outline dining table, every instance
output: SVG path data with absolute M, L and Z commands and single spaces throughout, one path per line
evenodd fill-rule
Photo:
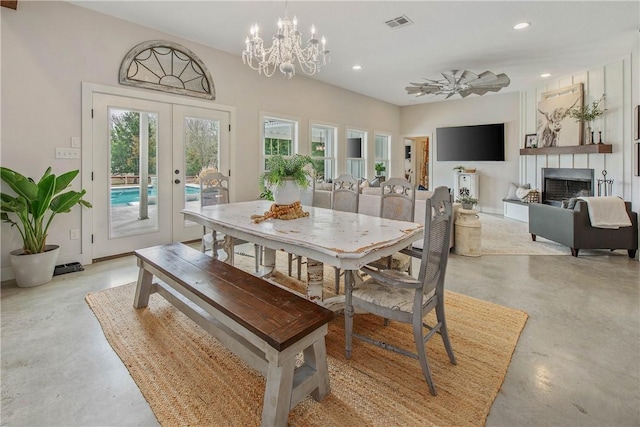
M 350 286 L 355 279 L 357 271 L 365 265 L 404 249 L 423 236 L 423 224 L 400 221 L 362 214 L 336 211 L 329 209 L 302 205 L 302 209 L 308 216 L 287 220 L 271 218 L 259 221 L 270 209 L 273 203 L 265 199 L 216 205 L 188 207 L 182 210 L 185 219 L 214 230 L 225 235 L 225 240 L 222 248 L 226 254 L 226 262 L 234 264 L 233 238 L 251 242 L 264 248 L 261 264 L 261 275 L 266 276 L 275 268 L 275 252 L 281 250 L 307 258 L 307 285 L 306 298 L 336 311 L 344 306 L 344 295 L 323 300 L 323 265 L 327 264 L 345 271 L 345 286 Z

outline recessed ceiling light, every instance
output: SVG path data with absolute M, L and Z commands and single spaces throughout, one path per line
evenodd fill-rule
M 522 22 L 513 26 L 513 29 L 518 30 L 524 29 L 530 26 L 530 23 L 528 22 Z
M 552 75 L 549 73 L 544 73 L 540 75 L 540 77 L 545 78 L 549 77 Z
M 351 68 L 354 70 L 361 70 L 362 68 L 363 67 L 359 65 L 355 65 Z

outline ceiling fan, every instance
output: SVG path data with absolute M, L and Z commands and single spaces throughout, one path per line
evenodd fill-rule
M 503 73 L 497 75 L 490 71 L 486 71 L 478 75 L 466 69 L 459 74 L 459 70 L 453 70 L 450 72 L 442 72 L 443 79 L 439 80 L 425 79 L 427 83 L 416 83 L 410 82 L 411 86 L 406 87 L 407 93 L 411 95 L 421 96 L 429 94 L 440 95 L 446 95 L 446 100 L 455 94 L 459 94 L 463 99 L 471 94 L 483 95 L 489 91 L 496 92 L 509 85 L 511 80 Z

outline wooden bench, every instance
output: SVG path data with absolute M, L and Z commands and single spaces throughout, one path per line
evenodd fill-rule
M 329 322 L 333 317 L 333 312 L 230 265 L 210 257 L 193 248 L 178 243 L 169 245 L 152 247 L 135 251 L 140 269 L 134 303 L 135 308 L 147 307 L 150 293 L 157 292 L 224 344 L 229 349 L 266 377 L 266 387 L 262 415 L 262 426 L 286 426 L 290 409 L 310 394 L 317 400 L 321 400 L 330 393 L 325 342 Z M 300 352 L 304 354 L 304 364 L 296 368 L 293 363 Z M 164 282 L 152 283 L 153 275 Z

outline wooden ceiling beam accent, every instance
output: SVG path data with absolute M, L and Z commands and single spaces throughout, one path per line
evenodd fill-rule
M 18 0 L 1 0 L 0 2 L 0 6 L 2 7 L 6 7 L 12 9 L 17 10 L 17 8 Z

